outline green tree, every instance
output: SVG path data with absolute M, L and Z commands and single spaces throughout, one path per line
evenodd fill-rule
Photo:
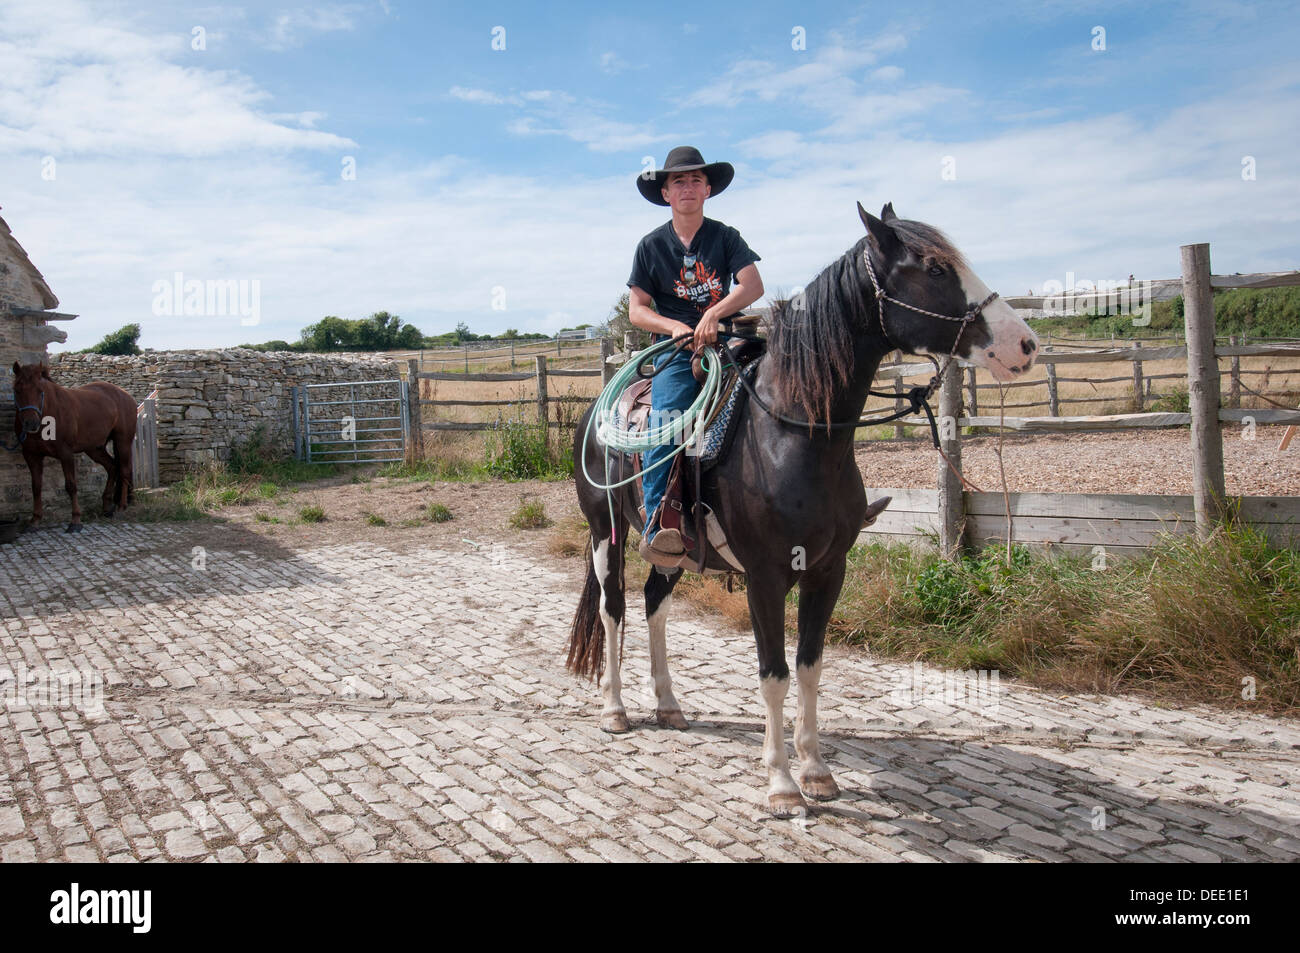
M 612 338 L 615 346 L 621 348 L 625 332 L 637 330 L 630 321 L 629 312 L 630 297 L 628 292 L 624 292 L 612 307 L 605 321 L 597 326 L 599 336 Z
M 122 327 L 118 330 L 107 335 L 97 344 L 92 347 L 83 350 L 82 353 L 95 353 L 109 355 L 137 355 L 141 353 L 138 343 L 141 332 L 141 327 L 137 322 Z

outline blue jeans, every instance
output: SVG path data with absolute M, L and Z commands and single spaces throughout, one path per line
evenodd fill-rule
M 669 362 L 672 351 L 656 358 L 655 367 L 662 368 L 652 380 L 650 426 L 668 426 L 673 418 L 666 412 L 687 410 L 698 396 L 701 386 L 694 378 L 691 369 L 692 350 L 684 348 Z M 642 469 L 647 472 L 642 476 L 647 528 L 651 525 L 655 511 L 661 503 L 667 484 L 669 472 L 673 464 L 669 462 L 653 470 L 648 470 L 655 462 L 669 456 L 679 444 L 671 442 L 645 450 L 642 455 Z M 652 532 L 647 538 L 654 538 Z

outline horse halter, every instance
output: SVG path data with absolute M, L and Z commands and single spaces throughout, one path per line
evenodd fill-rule
M 39 389 L 40 398 L 39 405 L 31 405 L 17 406 L 15 410 L 15 417 L 20 426 L 17 439 L 12 446 L 5 446 L 5 450 L 14 451 L 18 450 L 28 433 L 34 433 L 40 429 L 40 422 L 43 417 L 44 389 Z M 37 426 L 29 431 L 21 423 L 20 417 L 21 413 L 28 409 L 36 410 L 38 414 Z M 17 394 L 14 390 L 14 403 L 17 404 Z
M 949 316 L 921 308 L 888 295 L 878 280 L 870 256 L 869 243 L 864 249 L 863 255 L 865 266 L 873 287 L 877 304 L 878 318 L 886 343 L 900 350 L 891 339 L 885 327 L 883 316 L 885 302 L 892 303 L 921 314 L 941 320 L 960 322 L 961 326 L 955 338 L 949 354 L 942 368 L 933 356 L 926 355 L 936 367 L 936 373 L 927 389 L 927 397 L 931 396 L 938 389 L 941 378 L 956 357 L 956 353 L 966 328 L 982 314 L 983 309 L 1000 296 L 996 291 L 991 292 L 983 301 L 971 307 L 960 317 Z

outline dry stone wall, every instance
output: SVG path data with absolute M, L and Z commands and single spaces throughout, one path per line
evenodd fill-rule
M 210 461 L 229 461 L 231 450 L 256 437 L 279 454 L 292 454 L 291 387 L 352 381 L 394 380 L 399 377 L 398 363 L 369 355 L 267 353 L 238 348 L 225 350 L 149 351 L 137 356 L 110 356 L 91 354 L 58 354 L 49 359 L 53 379 L 64 387 L 75 387 L 100 379 L 123 387 L 138 403 L 157 388 L 159 476 L 164 485 L 181 479 L 187 470 Z M 47 513 L 66 501 L 62 471 L 57 461 L 47 460 L 43 495 Z M 78 477 L 82 496 L 102 493 L 106 476 L 103 468 L 79 454 Z M 19 485 L 6 487 L 1 514 L 30 515 L 31 495 L 25 479 Z M 394 385 L 355 388 L 357 399 L 395 395 Z M 397 414 L 398 401 L 375 405 L 374 416 Z M 339 418 L 349 409 L 337 406 L 324 412 Z M 336 399 L 348 391 L 328 392 Z

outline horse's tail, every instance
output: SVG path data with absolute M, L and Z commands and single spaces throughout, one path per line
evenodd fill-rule
M 602 593 L 596 574 L 592 547 L 587 546 L 586 573 L 582 594 L 573 620 L 569 642 L 566 668 L 574 674 L 589 678 L 598 678 L 604 673 L 605 631 L 599 610 Z

